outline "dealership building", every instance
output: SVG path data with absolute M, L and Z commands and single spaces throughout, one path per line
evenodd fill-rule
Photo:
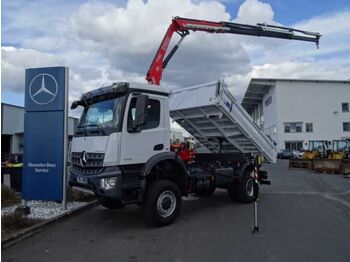
M 308 140 L 327 140 L 350 139 L 350 113 L 349 109 L 350 99 L 350 81 L 326 80 L 277 79 L 257 78 L 253 78 L 250 82 L 242 101 L 242 105 L 252 117 L 258 126 L 275 142 L 278 149 L 291 149 L 295 150 L 306 149 Z
M 24 108 L 19 106 L 3 103 L 1 103 L 1 153 L 23 153 L 23 145 L 24 123 Z M 68 122 L 68 135 L 70 140 L 73 137 L 74 131 L 78 123 L 78 119 L 73 117 L 69 117 Z M 45 132 L 45 127 L 43 123 L 43 132 Z

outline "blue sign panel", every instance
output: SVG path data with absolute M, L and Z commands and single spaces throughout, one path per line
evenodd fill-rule
M 62 67 L 51 67 L 49 68 L 41 68 L 27 69 L 25 79 L 25 110 L 24 133 L 24 153 L 22 191 L 23 199 L 40 200 L 63 200 L 63 177 L 65 170 L 65 161 L 67 118 L 68 68 Z

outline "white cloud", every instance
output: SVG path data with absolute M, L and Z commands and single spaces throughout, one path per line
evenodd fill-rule
M 350 31 L 347 27 L 347 21 L 350 21 L 350 11 L 345 11 L 343 12 L 334 13 L 313 18 L 309 20 L 298 23 L 292 26 L 303 30 L 313 31 L 321 33 L 320 43 L 320 47 L 318 50 L 314 44 L 297 41 L 286 41 L 284 45 L 280 45 L 276 46 L 272 49 L 267 49 L 261 50 L 263 54 L 259 56 L 265 59 L 261 62 L 278 63 L 292 59 L 296 61 L 304 61 L 322 59 L 330 60 L 339 57 L 343 57 L 345 62 L 345 57 L 350 54 Z M 269 61 L 266 61 L 268 57 Z
M 236 20 L 236 22 L 243 23 L 251 24 L 262 23 L 274 23 L 274 13 L 270 4 L 261 2 L 262 1 L 254 0 L 247 0 L 243 2 L 239 8 L 238 13 Z
M 112 67 L 122 71 L 142 75 L 146 73 L 161 40 L 171 22 L 171 17 L 179 16 L 212 20 L 216 21 L 229 20 L 230 16 L 221 3 L 213 1 L 195 4 L 189 0 L 170 0 L 165 2 L 160 0 L 151 0 L 146 2 L 139 0 L 132 0 L 124 7 L 118 7 L 111 4 L 101 3 L 87 3 L 81 6 L 78 11 L 74 13 L 71 19 L 72 30 L 82 42 L 82 46 L 99 53 L 104 57 L 108 58 Z M 249 58 L 246 52 L 234 39 L 220 35 L 210 35 L 192 32 L 191 36 L 187 37 L 182 47 L 170 63 L 164 75 L 164 81 L 172 85 L 182 85 L 208 81 L 219 76 L 248 69 Z M 175 33 L 173 42 L 179 38 Z
M 311 62 L 291 62 L 289 61 L 276 64 L 265 64 L 261 66 L 254 66 L 251 73 L 251 77 L 265 78 L 289 78 L 296 79 L 294 78 L 307 79 L 332 79 L 345 80 L 346 75 L 350 76 L 350 65 L 346 66 L 342 66 L 338 67 L 338 63 L 334 61 L 335 62 L 329 62 L 323 61 L 319 63 Z
M 88 41 L 92 47 L 98 48 L 104 52 L 129 54 L 133 55 L 146 54 L 155 50 L 167 28 L 173 16 L 180 16 L 205 19 L 215 19 L 213 20 L 229 19 L 229 15 L 222 4 L 213 1 L 194 4 L 189 0 L 170 0 L 166 1 L 158 0 L 152 0 L 145 2 L 141 0 L 130 0 L 125 7 L 119 7 L 110 3 L 94 2 L 84 4 L 72 15 L 71 20 L 72 30 L 78 35 L 80 39 Z
M 12 47 L 1 47 L 2 54 L 1 65 L 2 90 L 9 91 L 20 92 L 24 92 L 24 72 L 26 68 L 34 67 L 55 66 L 64 65 L 64 60 L 58 58 L 53 55 L 36 51 L 32 49 L 19 49 Z
M 25 75 L 25 69 L 28 68 L 55 66 L 66 66 L 66 62 L 65 60 L 54 55 L 30 49 L 17 48 L 10 46 L 1 47 L 2 54 L 1 65 L 2 69 L 1 73 L 2 83 L 2 91 L 9 91 L 19 93 L 24 93 Z M 117 79 L 121 81 L 132 81 L 139 82 L 141 81 L 141 77 L 134 75 L 130 75 L 127 77 L 120 71 L 104 67 L 96 68 L 79 66 L 81 67 L 71 66 L 69 73 L 69 82 L 70 88 L 69 101 L 71 102 L 78 99 L 81 95 L 81 94 L 110 83 Z
M 233 75 L 225 79 L 226 83 L 230 86 L 230 90 L 240 101 L 243 97 L 246 89 L 249 83 L 252 78 L 276 78 L 299 79 L 330 79 L 341 80 L 350 79 L 350 63 L 337 60 L 324 60 L 316 62 L 305 62 L 287 61 L 273 64 L 269 63 L 264 63 L 266 64 L 252 66 L 248 74 L 241 74 Z M 350 61 L 350 56 L 348 58 Z
M 338 80 L 350 79 L 350 32 L 347 21 L 350 21 L 350 11 L 340 11 L 342 12 L 333 13 L 312 18 L 298 23 L 291 27 L 305 30 L 319 32 L 323 35 L 320 40 L 320 47 L 318 50 L 315 45 L 310 43 L 297 41 L 286 41 L 274 44 L 269 47 L 264 44 L 259 46 L 260 38 L 258 43 L 250 42 L 244 44 L 245 48 L 252 59 L 252 66 L 247 74 L 232 75 L 226 81 L 232 85 L 231 90 L 240 98 L 243 96 L 250 79 L 254 77 L 277 78 L 297 78 L 320 79 L 340 79 Z M 246 49 L 247 45 L 251 48 Z
M 315 31 L 320 31 L 324 35 L 345 34 L 349 34 L 349 21 L 350 11 L 341 11 L 334 13 L 321 15 L 313 18 L 296 23 L 294 26 L 304 30 Z

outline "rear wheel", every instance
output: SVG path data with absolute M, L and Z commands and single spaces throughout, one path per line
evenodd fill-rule
M 178 215 L 180 209 L 181 203 L 181 192 L 178 186 L 174 183 L 168 180 L 159 180 L 154 182 L 150 187 L 146 196 L 146 202 L 144 203 L 145 213 L 147 218 L 152 225 L 162 226 L 170 224 L 175 220 Z
M 124 207 L 124 205 L 120 202 L 122 201 L 113 200 L 108 198 L 102 197 L 98 197 L 98 200 L 100 204 L 106 208 L 111 209 L 120 209 Z
M 241 180 L 237 181 L 228 187 L 228 193 L 231 199 L 234 200 L 238 200 L 239 202 L 246 203 L 250 203 L 254 202 L 258 198 L 259 192 L 259 188 L 258 184 L 254 180 L 252 172 L 255 172 L 253 171 L 246 171 Z

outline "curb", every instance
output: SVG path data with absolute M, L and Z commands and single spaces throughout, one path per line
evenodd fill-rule
M 99 201 L 95 200 L 83 206 L 73 210 L 71 210 L 56 217 L 24 229 L 12 235 L 5 239 L 2 239 L 1 244 L 1 250 L 2 250 L 19 242 L 22 240 L 42 231 L 48 226 L 57 222 L 62 219 L 74 216 L 79 214 L 85 210 L 93 207 L 97 205 Z

